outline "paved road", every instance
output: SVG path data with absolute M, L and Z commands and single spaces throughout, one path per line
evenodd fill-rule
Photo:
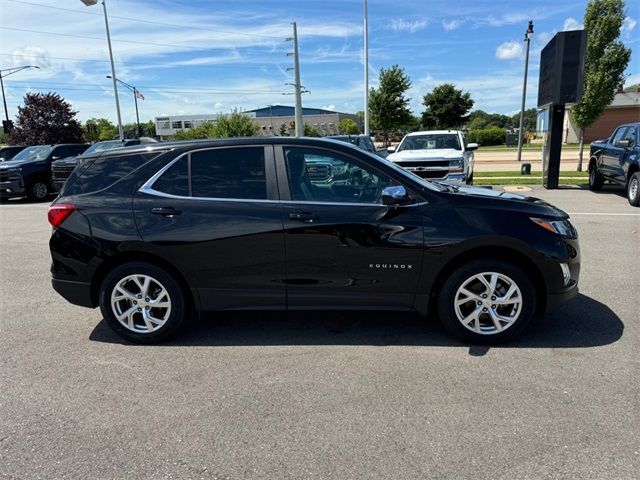
M 533 191 L 570 212 L 581 235 L 583 257 L 582 294 L 553 315 L 536 323 L 517 344 L 496 348 L 469 347 L 448 338 L 439 325 L 408 314 L 319 313 L 219 315 L 199 324 L 173 343 L 147 347 L 122 344 L 105 325 L 98 312 L 70 306 L 49 288 L 46 205 L 17 202 L 0 206 L 0 477 L 32 479 L 154 478 L 253 479 L 326 478 L 437 479 L 634 479 L 640 470 L 639 304 L 640 210 L 631 208 L 616 189 L 597 194 L 582 190 Z

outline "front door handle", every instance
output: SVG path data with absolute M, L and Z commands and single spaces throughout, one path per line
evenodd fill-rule
M 290 219 L 295 220 L 301 221 L 307 223 L 312 223 L 317 220 L 318 220 L 318 216 L 312 213 L 306 212 L 302 212 L 300 213 L 290 213 L 289 216 Z
M 160 215 L 170 217 L 181 214 L 181 211 L 176 209 L 173 207 L 155 207 L 151 209 L 151 213 L 156 215 Z

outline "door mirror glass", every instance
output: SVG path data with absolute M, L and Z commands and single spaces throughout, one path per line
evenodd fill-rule
M 479 146 L 478 145 L 477 143 L 468 143 L 466 147 L 466 151 L 472 151 L 477 150 Z
M 620 140 L 616 142 L 615 141 L 615 146 L 621 148 L 627 148 L 631 145 L 630 144 L 629 140 Z
M 387 148 L 387 152 L 390 153 L 394 153 L 396 151 L 396 147 L 394 146 L 388 146 Z
M 404 186 L 390 186 L 383 189 L 382 194 L 382 201 L 383 205 L 405 205 L 411 203 L 412 200 L 409 196 Z

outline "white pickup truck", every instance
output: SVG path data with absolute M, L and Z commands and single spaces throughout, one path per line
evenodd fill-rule
M 475 142 L 467 144 L 463 132 L 455 130 L 441 130 L 437 131 L 423 131 L 410 133 L 405 136 L 397 147 L 388 147 L 389 154 L 386 159 L 425 179 L 457 184 L 472 184 L 473 178 L 474 151 L 479 147 Z

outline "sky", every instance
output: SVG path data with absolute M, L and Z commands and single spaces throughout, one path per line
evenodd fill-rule
M 293 50 L 291 21 L 298 24 L 301 82 L 309 92 L 303 95 L 303 106 L 355 113 L 364 107 L 363 0 L 226 0 L 106 0 L 117 78 L 139 89 L 146 99 L 139 101 L 141 122 L 165 115 L 228 113 L 234 109 L 249 110 L 273 104 L 293 105 L 293 57 L 286 55 Z M 408 94 L 414 115 L 423 112 L 422 97 L 440 83 L 450 82 L 471 94 L 476 109 L 513 115 L 520 107 L 524 66 L 524 34 L 529 20 L 533 20 L 535 32 L 531 42 L 527 108 L 536 107 L 540 50 L 559 31 L 580 28 L 587 1 L 557 0 L 504 1 L 486 0 L 369 0 L 369 84 L 376 88 L 380 69 L 399 64 L 413 81 Z M 116 114 L 109 60 L 102 5 L 87 7 L 78 0 L 0 0 L 0 70 L 34 63 L 41 68 L 24 70 L 4 79 L 9 115 L 14 117 L 25 93 L 56 91 L 71 103 L 81 121 L 100 116 L 115 121 Z M 637 52 L 640 38 L 640 2 L 628 2 L 621 39 L 633 51 L 626 84 L 640 83 L 640 56 Z M 119 86 L 123 123 L 135 121 L 133 94 Z

